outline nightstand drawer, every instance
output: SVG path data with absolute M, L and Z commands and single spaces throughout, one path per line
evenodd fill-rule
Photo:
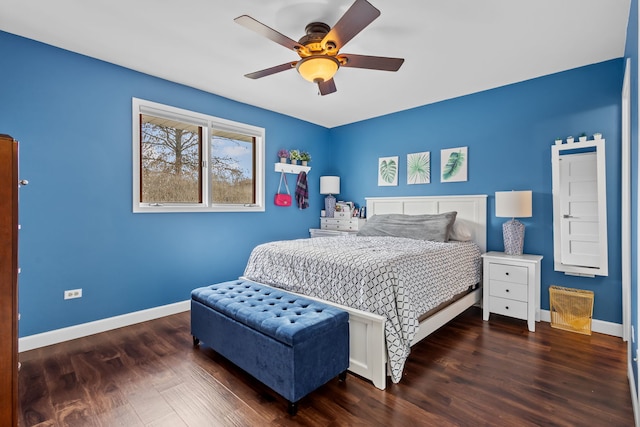
M 528 302 L 528 294 L 527 296 L 528 288 L 526 285 L 516 284 L 507 282 L 492 280 L 490 284 L 490 295 L 493 296 L 515 300 L 524 302 Z
M 347 212 L 338 211 L 334 212 L 334 218 L 337 219 L 350 219 L 352 216 L 351 212 Z
M 358 231 L 361 219 L 356 218 L 344 218 L 346 219 L 338 218 L 321 218 L 321 229 L 331 230 L 350 231 Z
M 527 267 L 516 266 L 512 265 L 495 263 L 489 263 L 489 278 L 492 280 L 496 280 L 527 285 L 528 270 Z
M 490 298 L 490 312 L 521 319 L 527 319 L 527 310 L 528 306 L 527 302 L 517 301 L 509 299 L 492 296 Z

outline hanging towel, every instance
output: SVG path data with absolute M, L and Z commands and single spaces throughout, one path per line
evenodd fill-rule
M 309 207 L 308 199 L 308 195 L 307 176 L 306 172 L 302 171 L 298 175 L 295 193 L 295 196 L 299 209 L 305 209 Z

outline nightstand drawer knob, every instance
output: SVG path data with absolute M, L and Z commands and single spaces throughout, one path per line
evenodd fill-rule
M 509 274 L 509 272 L 506 272 L 505 275 L 508 276 Z
M 509 306 L 505 306 L 505 309 L 508 310 L 509 310 Z
M 505 290 L 507 294 L 508 293 L 511 291 L 508 289 Z

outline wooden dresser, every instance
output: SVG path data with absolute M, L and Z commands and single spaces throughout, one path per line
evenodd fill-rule
M 9 136 L 0 134 L 0 426 L 17 426 L 18 378 L 18 292 L 17 286 L 18 262 L 18 142 Z

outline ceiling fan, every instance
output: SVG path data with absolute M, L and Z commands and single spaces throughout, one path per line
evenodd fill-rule
M 335 92 L 336 88 L 333 77 L 340 67 L 347 67 L 391 71 L 397 71 L 404 62 L 403 58 L 395 58 L 338 53 L 342 47 L 380 15 L 380 11 L 365 0 L 356 0 L 352 5 L 332 28 L 322 22 L 313 22 L 307 25 L 305 29 L 306 34 L 297 42 L 247 15 L 235 18 L 235 22 L 299 54 L 300 60 L 286 63 L 245 75 L 245 77 L 256 79 L 294 68 L 298 70 L 299 74 L 308 81 L 318 84 L 320 94 L 325 95 Z

